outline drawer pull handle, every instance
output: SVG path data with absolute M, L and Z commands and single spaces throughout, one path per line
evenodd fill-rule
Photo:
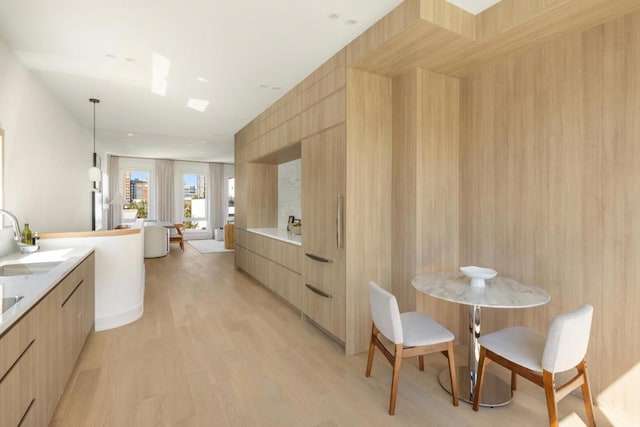
M 329 259 L 325 258 L 315 255 L 309 253 L 305 253 L 306 256 L 315 261 L 325 263 L 330 263 L 333 262 Z
M 328 298 L 332 298 L 332 296 L 313 286 L 309 284 L 305 284 L 305 286 L 313 292 L 323 297 Z

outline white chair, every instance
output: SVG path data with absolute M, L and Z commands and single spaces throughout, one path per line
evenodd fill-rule
M 376 346 L 380 350 L 393 367 L 389 414 L 394 415 L 399 375 L 402 358 L 419 356 L 419 370 L 424 371 L 424 355 L 436 352 L 442 352 L 448 359 L 452 391 L 453 405 L 458 407 L 458 395 L 453 346 L 454 335 L 445 328 L 425 314 L 418 312 L 408 312 L 400 314 L 396 298 L 390 293 L 379 286 L 375 282 L 369 281 L 370 299 L 373 324 L 366 371 L 366 377 L 370 376 Z M 378 337 L 379 332 L 395 345 L 395 351 L 392 355 Z
M 585 359 L 589 339 L 593 310 L 592 305 L 584 305 L 575 311 L 555 317 L 546 337 L 527 328 L 519 327 L 510 327 L 479 338 L 480 350 L 478 377 L 474 398 L 473 410 L 478 410 L 486 364 L 491 360 L 511 370 L 511 389 L 516 390 L 516 379 L 519 375 L 544 388 L 550 426 L 558 426 L 557 403 L 574 389 L 581 387 L 589 426 L 595 426 L 591 395 Z M 576 368 L 577 375 L 560 387 L 556 387 L 554 374 Z
M 144 239 L 144 258 L 153 258 L 165 256 L 169 253 L 169 230 L 163 226 L 151 225 L 146 225 L 143 227 Z

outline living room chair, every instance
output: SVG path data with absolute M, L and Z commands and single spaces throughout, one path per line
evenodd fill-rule
M 168 231 L 165 227 L 153 225 L 149 225 L 144 227 L 143 231 L 144 235 L 144 258 L 153 258 L 166 256 L 169 250 L 169 235 Z
M 484 336 L 479 339 L 480 347 L 480 354 L 477 383 L 474 398 L 473 410 L 478 410 L 485 368 L 489 361 L 493 361 L 511 370 L 511 389 L 516 390 L 518 374 L 544 389 L 550 426 L 558 426 L 557 403 L 576 388 L 581 387 L 589 427 L 595 425 L 591 394 L 585 359 L 589 339 L 593 310 L 592 305 L 584 305 L 576 311 L 558 316 L 553 321 L 546 337 L 532 330 L 522 327 L 510 327 Z M 576 368 L 578 374 L 558 388 L 555 383 L 555 374 Z
M 374 357 L 375 347 L 380 350 L 393 367 L 389 414 L 393 416 L 395 409 L 399 376 L 402 358 L 419 356 L 419 370 L 424 371 L 424 355 L 436 352 L 441 352 L 448 358 L 452 392 L 453 405 L 458 407 L 458 392 L 453 347 L 454 335 L 448 330 L 425 314 L 420 312 L 408 312 L 400 314 L 396 298 L 390 293 L 372 281 L 369 281 L 371 310 L 373 323 L 366 370 L 366 377 L 370 377 Z M 389 351 L 378 337 L 380 333 L 395 345 L 394 355 Z
M 176 230 L 176 234 L 171 234 L 170 237 L 170 243 L 179 243 L 182 252 L 184 252 L 184 224 L 179 223 L 181 224 L 174 224 L 175 230 Z

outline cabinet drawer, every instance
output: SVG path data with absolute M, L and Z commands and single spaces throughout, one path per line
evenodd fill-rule
M 21 354 L 17 360 L 0 381 L 0 426 L 18 426 L 32 404 L 35 400 L 35 368 L 34 349 L 35 341 L 32 341 L 25 351 Z
M 303 313 L 327 331 L 343 342 L 345 342 L 346 328 L 346 311 L 345 298 L 339 295 L 324 291 L 312 284 L 305 281 L 303 291 Z
M 4 377 L 11 367 L 32 342 L 35 338 L 34 322 L 32 313 L 28 313 L 4 334 L 0 339 L 0 378 Z
M 59 302 L 61 306 L 71 295 L 78 286 L 84 279 L 84 270 L 81 266 L 77 266 L 72 272 L 68 274 L 58 286 L 60 289 L 59 294 L 61 299 Z
M 237 267 L 245 271 L 247 271 L 247 251 L 244 247 L 239 245 L 236 240 L 235 253 L 235 259 Z
M 247 246 L 247 236 L 246 238 L 247 232 L 244 230 L 236 227 L 234 232 L 234 236 L 236 245 L 238 245 L 242 246 L 246 248 Z
M 346 275 L 343 263 L 341 259 L 331 260 L 331 262 L 322 262 L 305 255 L 304 258 L 304 273 L 303 275 L 306 281 L 323 290 L 332 294 L 336 294 L 344 297 L 346 293 Z
M 269 266 L 270 271 L 269 280 L 271 283 L 267 284 L 267 286 L 295 307 L 301 310 L 302 304 L 302 279 L 300 274 L 291 271 L 278 264 L 271 262 Z

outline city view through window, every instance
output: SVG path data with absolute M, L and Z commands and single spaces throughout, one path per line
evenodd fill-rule
M 150 171 L 124 171 L 122 174 L 122 194 L 128 203 L 123 206 L 122 217 L 122 223 L 134 222 L 136 218 L 147 218 L 149 205 L 149 189 Z
M 207 210 L 206 187 L 206 176 L 201 174 L 183 174 L 183 181 L 184 196 L 183 205 L 183 221 L 186 230 L 205 230 L 207 227 Z

